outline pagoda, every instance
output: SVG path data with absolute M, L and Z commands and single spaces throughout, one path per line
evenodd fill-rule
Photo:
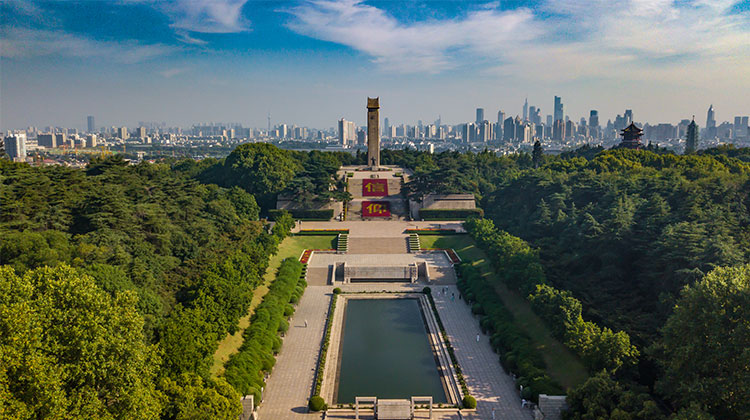
M 633 123 L 632 123 L 622 131 L 622 136 L 623 138 L 621 142 L 616 148 L 641 149 L 645 146 L 641 143 L 641 138 L 643 134 L 643 130 L 639 128 Z

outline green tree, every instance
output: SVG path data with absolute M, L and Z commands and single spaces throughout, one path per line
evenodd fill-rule
M 533 146 L 532 156 L 532 160 L 534 168 L 541 166 L 544 160 L 543 148 L 540 142 L 536 141 Z
M 129 292 L 118 293 L 113 297 L 97 287 L 92 278 L 66 265 L 55 268 L 40 268 L 26 273 L 20 278 L 9 266 L 0 267 L 0 414 L 5 418 L 31 419 L 36 418 L 67 419 L 91 418 L 132 419 L 152 419 L 158 417 L 161 409 L 161 393 L 155 389 L 154 381 L 159 362 L 155 348 L 146 344 L 143 335 L 143 321 L 136 311 L 136 294 Z
M 662 330 L 663 338 L 654 348 L 664 372 L 656 387 L 680 406 L 687 407 L 693 401 L 705 407 L 708 412 L 721 419 L 750 419 L 750 321 L 750 264 L 737 267 L 716 268 L 696 284 L 684 288 L 672 314 Z
M 184 373 L 175 379 L 165 378 L 161 381 L 160 387 L 166 396 L 167 402 L 161 418 L 167 420 L 196 420 L 201 419 L 234 420 L 242 413 L 242 408 L 239 394 L 222 378 L 205 380 L 196 374 Z
M 289 152 L 267 143 L 249 143 L 238 146 L 225 160 L 222 174 L 219 183 L 228 186 L 238 186 L 255 196 L 263 208 L 270 208 L 274 207 L 273 197 L 279 192 L 285 189 L 287 184 L 301 168 L 299 163 L 293 158 Z

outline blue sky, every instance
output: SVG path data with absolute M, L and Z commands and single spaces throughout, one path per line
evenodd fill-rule
M 447 124 L 473 120 L 475 107 L 484 107 L 488 116 L 502 109 L 511 115 L 520 113 L 525 96 L 545 114 L 551 113 L 553 95 L 562 96 L 567 114 L 576 120 L 597 108 L 605 121 L 631 107 L 638 121 L 675 122 L 695 114 L 704 123 L 706 109 L 713 102 L 719 121 L 750 113 L 750 0 L 542 0 L 530 2 L 298 0 L 294 1 L 200 0 L 159 1 L 141 0 L 34 1 L 8 0 L 0 3 L 0 129 L 53 125 L 83 127 L 86 115 L 95 115 L 98 125 L 134 125 L 139 121 L 164 121 L 173 126 L 220 120 L 264 128 L 268 111 L 273 121 L 323 128 L 333 126 L 341 116 L 364 124 L 365 96 L 381 96 L 382 114 L 395 122 L 433 121 L 439 114 Z

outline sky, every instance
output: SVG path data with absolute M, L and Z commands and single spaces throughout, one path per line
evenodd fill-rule
M 309 0 L 282 1 L 238 0 L 116 0 L 48 1 L 0 0 L 0 129 L 57 126 L 84 128 L 87 114 L 95 117 L 97 126 L 136 126 L 139 121 L 166 122 L 170 127 L 212 122 L 235 122 L 252 127 L 265 127 L 270 112 L 272 124 L 285 123 L 318 128 L 334 127 L 340 117 L 365 125 L 366 96 L 381 97 L 381 117 L 389 117 L 391 124 L 433 122 L 441 115 L 443 123 L 454 124 L 474 120 L 476 107 L 484 107 L 486 117 L 492 121 L 501 108 L 508 115 L 521 114 L 524 99 L 541 108 L 542 118 L 552 113 L 554 95 L 562 97 L 566 114 L 576 121 L 596 108 L 603 123 L 632 108 L 636 122 L 678 122 L 693 115 L 703 127 L 709 105 L 713 104 L 718 122 L 750 114 L 750 0 L 651 0 L 407 1 Z

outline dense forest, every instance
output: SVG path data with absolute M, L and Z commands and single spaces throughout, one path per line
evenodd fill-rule
M 93 160 L 84 171 L 61 166 L 35 167 L 0 159 L 0 395 L 0 418 L 110 418 L 133 419 L 236 418 L 240 410 L 238 391 L 221 378 L 213 378 L 207 373 L 219 339 L 237 330 L 239 318 L 246 314 L 253 294 L 267 268 L 268 260 L 293 224 L 289 216 L 277 219 L 271 230 L 259 217 L 274 204 L 275 194 L 298 187 L 332 195 L 339 194 L 333 176 L 344 159 L 355 159 L 350 155 L 290 152 L 265 144 L 240 145 L 226 160 L 171 160 L 133 165 L 119 156 Z
M 430 192 L 474 193 L 488 218 L 501 230 L 527 241 L 537 252 L 547 283 L 581 303 L 582 316 L 606 328 L 625 331 L 642 353 L 636 370 L 624 370 L 613 379 L 606 374 L 591 378 L 601 386 L 591 384 L 571 394 L 574 418 L 614 418 L 615 409 L 624 418 L 658 418 L 640 412 L 642 404 L 609 402 L 609 409 L 592 401 L 606 401 L 607 396 L 593 392 L 603 387 L 619 387 L 635 396 L 644 394 L 633 389 L 648 390 L 667 412 L 682 409 L 681 418 L 700 418 L 703 409 L 721 419 L 750 419 L 750 408 L 736 399 L 739 394 L 746 402 L 750 396 L 749 354 L 741 346 L 750 346 L 746 310 L 737 308 L 750 293 L 746 271 L 736 272 L 734 287 L 723 296 L 711 296 L 708 292 L 721 286 L 712 281 L 742 268 L 750 256 L 750 150 L 730 147 L 704 150 L 695 155 L 679 156 L 659 148 L 637 151 L 585 147 L 559 156 L 520 154 L 500 157 L 490 153 L 444 153 L 433 155 L 409 151 L 385 152 L 384 161 L 408 166 L 416 172 L 410 193 L 417 196 Z M 721 308 L 714 323 L 717 342 L 678 346 L 678 335 L 671 336 L 673 347 L 667 345 L 688 295 L 702 289 L 707 307 L 693 306 L 695 312 Z M 677 358 L 690 359 L 697 372 L 675 363 Z M 697 313 L 682 316 L 682 322 L 701 320 Z M 690 329 L 704 330 L 705 324 L 690 325 Z
M 285 151 L 268 144 L 239 145 L 226 159 L 171 160 L 132 165 L 118 156 L 93 160 L 85 170 L 62 167 L 33 167 L 0 159 L 0 414 L 16 418 L 187 418 L 207 412 L 214 418 L 237 418 L 238 392 L 257 392 L 257 368 L 271 361 L 256 359 L 257 347 L 246 346 L 233 362 L 231 383 L 208 375 L 209 362 L 220 338 L 236 329 L 273 253 L 293 222 L 284 216 L 272 227 L 261 220 L 282 192 L 303 203 L 348 197 L 335 172 L 343 164 L 365 163 L 363 154 Z M 403 165 L 415 171 L 408 193 L 417 198 L 428 192 L 474 193 L 487 218 L 472 227 L 475 239 L 491 257 L 499 279 L 525 295 L 560 340 L 567 343 L 588 364 L 592 378 L 569 393 L 570 419 L 743 419 L 750 418 L 750 312 L 750 163 L 750 150 L 722 147 L 682 157 L 656 147 L 641 151 L 583 148 L 557 156 L 538 153 L 498 156 L 493 153 L 382 151 L 382 163 Z M 274 293 L 267 330 L 280 329 L 288 309 L 281 301 L 302 292 L 291 267 L 284 287 Z M 479 309 L 492 317 L 492 329 L 507 324 L 507 315 L 484 298 Z M 489 285 L 468 282 L 464 287 L 480 292 Z M 265 340 L 260 348 L 271 353 L 278 342 Z

